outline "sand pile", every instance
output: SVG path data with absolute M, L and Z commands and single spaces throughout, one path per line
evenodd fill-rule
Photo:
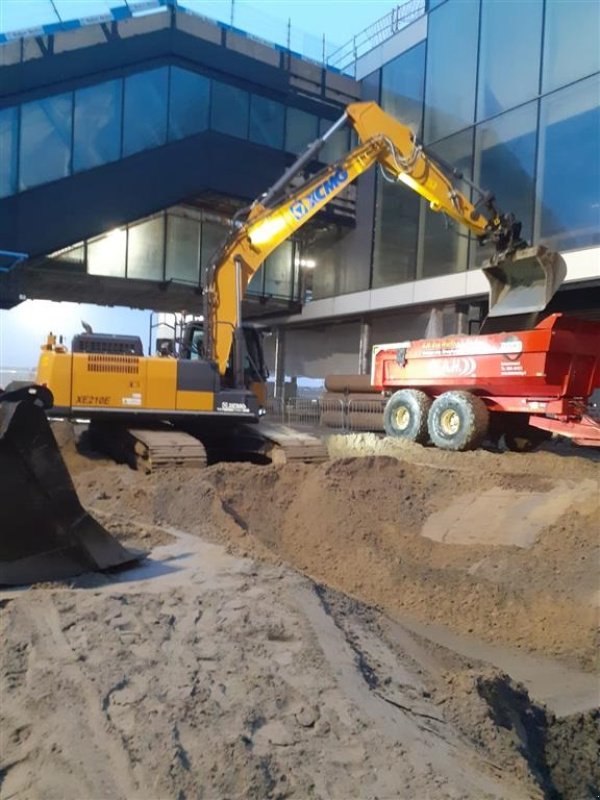
M 589 478 L 582 491 L 580 484 L 527 475 L 432 469 L 386 457 L 368 457 L 359 459 L 341 459 L 319 466 L 291 465 L 280 467 L 227 464 L 217 465 L 182 483 L 179 476 L 164 476 L 155 484 L 154 509 L 160 521 L 228 543 L 237 552 L 282 559 L 327 585 L 381 607 L 393 615 L 409 615 L 485 639 L 564 658 L 592 669 L 596 658 L 598 532 L 600 525 L 597 485 Z M 477 508 L 477 514 L 468 516 L 474 490 L 502 496 L 504 504 L 511 494 L 523 509 L 535 499 L 538 524 L 529 547 L 485 543 L 496 509 Z M 466 509 L 461 524 L 471 543 L 459 544 L 432 540 L 422 535 L 427 522 L 442 509 L 458 505 Z M 506 519 L 514 526 L 514 540 L 520 542 L 519 523 L 505 506 Z M 554 505 L 545 498 L 561 498 L 561 505 Z M 573 505 L 563 502 L 573 492 Z

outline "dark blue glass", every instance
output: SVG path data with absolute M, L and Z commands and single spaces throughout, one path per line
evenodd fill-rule
M 169 129 L 169 140 L 177 140 L 203 131 L 208 129 L 210 89 L 210 79 L 193 72 L 176 67 L 171 67 L 170 80 Z
M 18 125 L 18 106 L 0 110 L 0 198 L 13 194 L 17 191 L 17 147 Z
M 20 189 L 23 190 L 68 176 L 70 172 L 71 160 L 71 144 L 73 101 L 73 96 L 70 92 L 23 104 L 21 111 L 20 170 L 19 181 Z
M 125 80 L 123 147 L 123 157 L 164 144 L 167 137 L 167 114 L 168 68 L 165 67 L 129 76 Z
M 117 160 L 120 156 L 123 82 L 119 79 L 75 91 L 73 168 L 74 172 L 88 169 Z
M 249 93 L 232 85 L 212 81 L 211 110 L 211 128 L 222 133 L 245 139 L 248 137 L 249 109 Z
M 539 162 L 538 167 L 538 206 L 536 210 L 536 238 L 554 249 L 565 250 L 600 244 L 600 106 L 598 102 L 600 95 L 600 76 L 596 75 L 550 95 L 541 101 Z
M 250 140 L 254 142 L 278 149 L 282 149 L 284 142 L 285 109 L 283 105 L 273 100 L 257 95 L 251 95 L 250 112 Z

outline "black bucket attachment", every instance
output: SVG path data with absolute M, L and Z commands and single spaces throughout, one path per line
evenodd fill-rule
M 488 317 L 518 317 L 542 312 L 546 307 L 566 277 L 566 265 L 561 255 L 542 246 L 516 250 L 513 254 L 494 264 L 484 267 L 483 271 L 490 285 Z
M 31 385 L 0 394 L 0 585 L 18 585 L 34 582 L 65 579 L 85 572 L 120 567 L 143 558 L 145 553 L 128 550 L 120 545 L 81 505 L 43 409 L 52 404 L 51 393 L 43 387 Z

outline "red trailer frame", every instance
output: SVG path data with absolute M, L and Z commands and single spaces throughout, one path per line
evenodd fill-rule
M 530 426 L 572 438 L 579 443 L 600 447 L 600 421 L 587 413 L 587 404 L 594 389 L 600 388 L 600 323 L 552 313 L 531 330 L 501 333 L 481 336 L 451 336 L 443 338 L 402 342 L 375 346 L 373 352 L 371 382 L 379 390 L 420 389 L 432 398 L 454 390 L 466 391 L 481 398 L 490 412 L 526 413 Z

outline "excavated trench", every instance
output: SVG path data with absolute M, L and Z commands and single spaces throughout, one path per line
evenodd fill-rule
M 200 471 L 178 471 L 147 476 L 81 455 L 68 440 L 62 447 L 83 502 L 122 540 L 152 548 L 166 544 L 171 529 L 223 546 L 235 557 L 249 557 L 274 569 L 294 568 L 309 578 L 316 594 L 316 604 L 300 593 L 297 598 L 337 676 L 336 681 L 376 726 L 397 726 L 399 713 L 408 731 L 416 719 L 420 728 L 444 739 L 447 724 L 501 775 L 515 775 L 523 790 L 506 796 L 592 798 L 600 792 L 597 672 L 599 478 L 598 462 L 569 453 L 511 454 L 476 453 L 452 454 L 415 447 L 391 447 L 380 439 L 335 437 L 330 443 L 331 461 L 320 465 L 259 466 L 250 464 L 219 464 Z M 335 665 L 343 644 L 353 666 Z

